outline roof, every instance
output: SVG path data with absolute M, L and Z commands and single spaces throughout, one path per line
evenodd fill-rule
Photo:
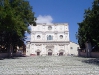
M 78 45 L 80 44 L 70 41 L 70 42 Z

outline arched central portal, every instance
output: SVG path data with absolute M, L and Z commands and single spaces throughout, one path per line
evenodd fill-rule
M 59 56 L 63 56 L 63 52 L 61 52 L 60 51 Z
M 52 56 L 52 50 L 50 48 L 48 51 L 48 56 Z
M 41 55 L 40 54 L 40 52 L 37 52 L 37 56 Z
M 38 49 L 37 51 L 36 49 L 37 56 L 39 56 L 41 51 Z

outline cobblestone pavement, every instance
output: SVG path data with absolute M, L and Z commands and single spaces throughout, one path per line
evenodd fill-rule
M 99 75 L 99 64 L 98 59 L 92 58 L 85 58 L 79 57 L 63 56 L 34 56 L 30 57 L 23 57 L 12 59 L 8 59 L 0 60 L 0 75 L 18 75 L 16 74 L 25 75 Z

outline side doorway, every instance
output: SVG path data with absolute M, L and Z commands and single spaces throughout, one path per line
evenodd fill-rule
M 51 49 L 49 49 L 48 52 L 48 56 L 52 56 L 53 53 Z
M 63 56 L 65 51 L 61 49 L 59 52 L 59 56 Z
M 59 56 L 63 56 L 63 52 L 61 52 L 60 51 Z

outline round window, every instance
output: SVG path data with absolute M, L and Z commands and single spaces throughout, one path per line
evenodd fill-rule
M 64 38 L 63 37 L 63 35 L 60 35 L 60 39 Z
M 52 26 L 48 26 L 48 30 L 51 30 L 52 28 Z
M 38 40 L 40 37 L 40 35 L 37 35 Z

